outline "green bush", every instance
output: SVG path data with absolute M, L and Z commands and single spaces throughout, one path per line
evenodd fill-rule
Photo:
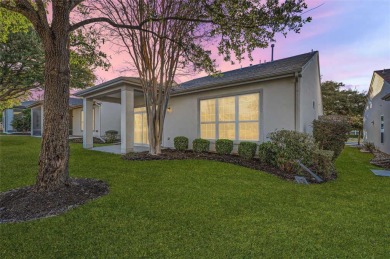
M 253 159 L 256 153 L 257 145 L 256 143 L 250 142 L 240 142 L 238 149 L 238 155 L 246 159 Z
M 275 158 L 279 151 L 279 149 L 277 145 L 275 143 L 271 142 L 265 142 L 259 145 L 259 151 L 258 153 L 260 161 L 264 163 L 276 166 Z
M 341 153 L 344 147 L 345 143 L 348 139 L 348 135 L 351 128 L 349 122 L 345 119 L 341 117 L 329 116 L 322 116 L 317 120 L 313 121 L 313 133 L 315 140 L 318 144 L 320 149 L 334 151 L 333 160 L 335 160 Z
M 174 146 L 176 150 L 180 151 L 184 151 L 188 149 L 188 145 L 189 141 L 187 137 L 181 136 L 179 136 L 174 138 Z
M 195 139 L 192 144 L 193 144 L 193 151 L 198 153 L 207 152 L 209 151 L 210 145 L 210 141 L 204 139 L 198 138 L 199 139 Z
M 216 142 L 216 151 L 218 154 L 225 155 L 231 154 L 231 153 L 233 149 L 233 141 L 228 139 L 218 139 Z
M 118 138 L 118 131 L 114 130 L 109 130 L 105 132 L 105 139 L 106 143 L 111 143 L 115 142 Z
M 11 126 L 18 132 L 23 132 L 30 131 L 31 129 L 31 110 L 29 109 L 25 109 L 20 113 L 15 115 L 12 122 L 11 121 Z
M 263 143 L 259 147 L 259 157 L 261 161 L 274 166 L 287 173 L 296 173 L 300 171 L 300 167 L 296 160 L 300 160 L 304 164 L 309 165 L 311 161 L 311 157 L 313 152 L 318 149 L 312 136 L 307 134 L 294 131 L 282 130 L 269 134 L 270 142 Z
M 315 150 L 312 155 L 311 159 L 311 163 L 310 167 L 315 173 L 321 177 L 326 180 L 330 178 L 332 173 L 334 170 L 333 157 L 334 153 L 333 151 L 325 150 Z

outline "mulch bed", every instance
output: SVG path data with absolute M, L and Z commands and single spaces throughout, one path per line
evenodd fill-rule
M 383 168 L 386 169 L 390 170 L 390 155 L 376 150 L 373 152 L 374 158 L 369 162 L 372 164 Z
M 222 155 L 215 153 L 211 152 L 203 153 L 196 153 L 190 150 L 184 151 L 179 151 L 172 149 L 163 149 L 161 155 L 151 155 L 147 152 L 129 153 L 121 157 L 125 160 L 139 161 L 162 160 L 176 160 L 197 159 L 217 161 L 222 162 L 229 163 L 241 166 L 252 169 L 263 171 L 277 176 L 285 180 L 294 181 L 295 179 L 293 174 L 286 173 L 270 165 L 261 162 L 259 159 L 255 158 L 251 160 L 245 159 L 235 154 L 227 155 Z M 318 183 L 313 177 L 306 172 L 302 172 L 301 175 L 306 177 L 307 181 L 311 183 Z M 334 173 L 330 179 L 336 179 L 336 174 Z
M 109 193 L 109 189 L 108 184 L 100 180 L 90 179 L 69 179 L 69 186 L 65 186 L 50 192 L 37 192 L 33 190 L 34 186 L 30 186 L 22 188 L 11 190 L 0 194 L 0 223 L 15 222 L 21 222 L 58 215 L 63 213 L 86 202 L 100 197 Z
M 73 138 L 69 139 L 69 142 L 74 143 L 83 143 L 83 138 L 81 137 L 79 138 Z M 93 137 L 93 143 L 96 144 L 103 144 L 106 142 L 102 141 L 102 139 L 95 137 Z

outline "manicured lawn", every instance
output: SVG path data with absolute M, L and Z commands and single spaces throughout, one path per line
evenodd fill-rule
M 309 257 L 313 258 L 340 257 L 367 257 L 390 258 L 390 178 L 376 177 L 367 170 L 372 167 L 368 162 L 371 156 L 347 147 L 337 161 L 339 177 L 336 181 L 320 185 L 304 186 L 285 181 L 271 175 L 229 164 L 207 161 L 161 161 L 139 162 L 122 161 L 119 156 L 92 151 L 83 150 L 80 144 L 72 144 L 70 168 L 70 174 L 74 177 L 86 177 L 102 179 L 110 184 L 110 194 L 60 216 L 29 222 L 0 225 L 0 258 L 12 258 L 119 257 L 191 257 L 196 258 L 235 257 Z M 35 183 L 40 138 L 1 136 L 0 141 L 0 151 L 1 191 Z

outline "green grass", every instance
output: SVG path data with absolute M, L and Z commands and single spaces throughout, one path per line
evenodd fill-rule
M 110 186 L 110 194 L 59 216 L 29 222 L 0 225 L 0 258 L 130 257 L 185 257 L 202 258 L 229 257 L 295 257 L 327 258 L 332 257 L 367 257 L 390 258 L 390 178 L 375 177 L 368 169 L 373 167 L 368 163 L 370 156 L 351 148 L 346 148 L 336 163 L 339 176 L 337 180 L 326 184 L 305 186 L 282 180 L 272 175 L 228 164 L 209 161 L 122 161 L 118 155 L 83 150 L 80 145 L 71 144 L 70 176 L 104 179 Z M 36 173 L 40 139 L 25 137 L 0 137 L 0 149 L 1 191 L 33 184 Z

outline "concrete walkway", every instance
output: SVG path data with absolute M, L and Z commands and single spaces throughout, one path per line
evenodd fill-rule
M 120 144 L 116 144 L 118 145 L 102 146 L 98 147 L 94 147 L 91 149 L 90 150 L 98 151 L 103 152 L 117 154 L 121 154 L 121 148 Z M 145 146 L 134 146 L 134 152 L 141 152 L 148 151 L 149 149 L 149 147 Z
M 390 170 L 377 170 L 371 169 L 372 172 L 377 176 L 379 176 L 390 177 Z

